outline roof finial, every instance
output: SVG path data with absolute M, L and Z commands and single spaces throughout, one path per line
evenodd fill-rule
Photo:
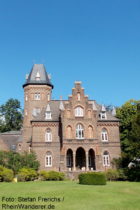
M 104 105 L 102 104 L 101 112 L 102 110 L 102 112 L 106 112 L 106 109 Z
M 116 109 L 113 105 L 112 114 L 114 116 L 116 116 Z
M 97 108 L 95 104 L 95 101 L 92 102 L 92 107 L 94 111 L 97 111 Z
M 64 106 L 62 99 L 62 96 L 60 96 L 60 100 L 59 109 L 62 111 L 65 109 Z

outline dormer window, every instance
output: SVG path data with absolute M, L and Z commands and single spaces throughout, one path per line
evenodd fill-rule
M 38 71 L 35 78 L 37 80 L 35 81 L 40 81 L 40 75 Z
M 52 119 L 51 115 L 51 111 L 50 106 L 48 103 L 46 110 L 45 117 L 46 120 Z
M 75 108 L 75 116 L 78 117 L 83 117 L 84 113 L 83 112 L 83 108 L 79 106 Z
M 48 110 L 46 113 L 45 119 L 47 120 L 52 119 L 51 114 L 50 110 L 49 112 Z
M 34 96 L 35 101 L 36 100 L 40 100 L 41 98 L 40 93 L 35 93 Z
M 102 119 L 106 119 L 107 117 L 106 116 L 106 112 L 104 112 L 100 113 L 101 120 Z

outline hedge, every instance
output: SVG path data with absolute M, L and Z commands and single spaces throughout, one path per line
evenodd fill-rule
M 37 173 L 34 169 L 28 168 L 24 168 L 20 169 L 20 170 L 17 176 L 19 182 L 20 181 L 33 181 L 38 178 L 38 174 Z
M 47 171 L 49 172 L 45 171 L 40 171 L 39 175 L 41 180 L 45 181 L 49 180 L 48 181 L 50 180 L 61 181 L 65 179 L 65 177 L 64 173 L 55 171 Z
M 106 185 L 106 177 L 104 173 L 102 172 L 86 172 L 88 173 L 83 173 L 79 174 L 78 179 L 79 177 L 79 184 L 90 185 Z

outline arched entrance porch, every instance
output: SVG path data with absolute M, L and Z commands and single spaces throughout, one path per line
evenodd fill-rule
M 95 157 L 95 153 L 93 149 L 90 149 L 88 152 L 88 166 L 89 170 L 96 170 Z
M 86 157 L 85 150 L 81 147 L 79 147 L 76 152 L 76 169 L 79 170 L 79 169 L 84 170 L 86 169 Z
M 69 167 L 69 170 L 72 170 L 73 166 L 73 151 L 70 149 L 67 150 L 66 159 L 66 163 L 68 169 Z

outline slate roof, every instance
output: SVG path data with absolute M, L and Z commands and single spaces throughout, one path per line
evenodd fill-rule
M 60 105 L 60 101 L 53 101 L 53 100 L 49 102 L 51 115 L 51 119 L 45 119 L 45 115 L 47 107 L 47 106 L 42 109 L 40 114 L 39 114 L 35 117 L 34 118 L 32 121 L 55 121 L 55 122 L 59 121 L 60 111 L 59 107 Z
M 0 137 L 3 141 L 4 144 L 6 144 L 7 148 L 10 150 L 16 151 L 17 145 L 19 142 L 22 142 L 22 132 L 20 131 L 8 131 L 10 132 L 0 133 Z
M 98 102 L 94 101 L 97 108 L 98 120 L 99 121 L 114 121 L 119 122 L 120 120 L 114 116 L 113 116 L 111 111 L 106 111 L 106 114 L 107 118 L 106 119 L 102 119 L 100 118 L 100 114 L 102 110 L 102 105 L 97 104 L 97 103 Z
M 24 85 L 22 86 L 24 87 L 28 85 L 29 84 L 39 84 L 43 85 L 43 84 L 51 86 L 53 89 L 53 87 L 52 83 L 51 83 L 47 73 L 44 65 L 42 64 L 34 64 L 28 77 Z M 40 76 L 40 80 L 36 80 L 36 76 L 38 75 Z
M 59 121 L 60 113 L 60 103 L 62 103 L 62 101 L 65 108 L 65 102 L 69 102 L 66 100 L 53 100 L 49 102 L 50 109 L 52 117 L 52 118 L 47 120 L 46 118 L 45 120 L 45 115 L 47 106 L 42 109 L 40 114 L 39 114 L 35 117 L 34 117 L 32 121 L 40 121 L 38 122 L 43 121 Z M 98 119 L 98 121 L 116 121 L 116 122 L 120 120 L 114 116 L 113 116 L 111 111 L 106 111 L 106 115 L 107 117 L 106 119 L 102 119 L 100 118 L 100 114 L 102 110 L 102 105 L 97 104 L 97 102 L 95 100 L 91 100 L 88 102 L 92 103 L 94 101 L 94 103 L 97 109 Z

